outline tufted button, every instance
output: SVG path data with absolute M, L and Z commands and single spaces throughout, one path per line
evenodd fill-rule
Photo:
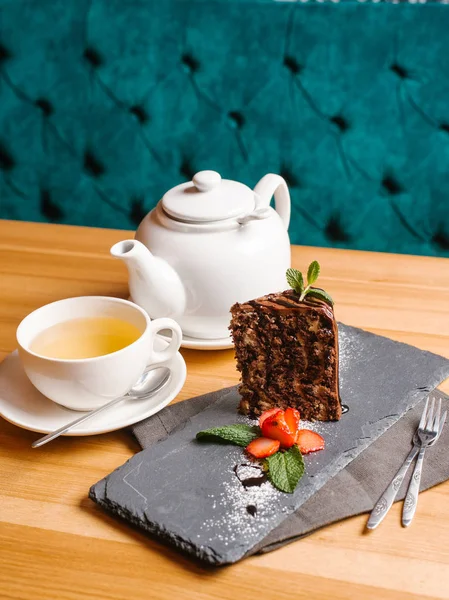
M 349 123 L 343 116 L 339 115 L 335 115 L 335 116 L 329 118 L 329 121 L 336 126 L 339 131 L 343 133 L 349 129 Z
M 64 217 L 63 212 L 59 206 L 53 202 L 50 192 L 46 189 L 40 189 L 40 209 L 42 214 L 51 221 L 59 221 Z
M 102 56 L 101 55 L 96 49 L 91 47 L 87 47 L 83 52 L 83 56 L 86 60 L 86 61 L 90 63 L 92 67 L 97 68 L 103 65 L 104 61 Z
M 149 121 L 149 117 L 147 112 L 146 112 L 145 108 L 140 105 L 134 105 L 129 108 L 130 113 L 134 115 L 141 124 L 145 124 Z
M 449 251 L 449 236 L 442 231 L 440 230 L 433 235 L 431 242 L 435 245 L 441 250 L 445 251 Z
M 130 220 L 135 224 L 139 225 L 140 223 L 146 215 L 147 211 L 145 210 L 144 205 L 143 197 L 137 196 L 131 199 L 129 215 Z
M 192 180 L 195 173 L 195 171 L 190 163 L 188 159 L 184 159 L 181 164 L 179 169 L 180 173 L 187 181 L 191 181 Z
M 409 76 L 408 70 L 404 67 L 396 63 L 394 63 L 390 66 L 390 70 L 396 74 L 399 78 L 404 79 L 408 78 Z
M 351 239 L 347 232 L 345 232 L 341 223 L 341 218 L 337 215 L 332 215 L 327 224 L 324 231 L 327 238 L 332 242 L 347 242 Z
M 15 166 L 15 160 L 5 147 L 5 146 L 0 143 L 0 169 L 4 171 L 8 171 L 12 170 Z
M 445 123 L 443 123 L 439 125 L 439 129 L 440 131 L 444 131 L 445 133 L 449 133 L 449 124 Z
M 40 98 L 35 101 L 35 105 L 40 109 L 46 117 L 49 117 L 54 111 L 53 107 L 49 100 L 48 100 L 44 98 Z
M 1 63 L 11 58 L 13 56 L 12 55 L 8 49 L 1 43 L 0 44 L 0 63 Z
M 382 186 L 387 193 L 391 195 L 396 195 L 400 194 L 404 191 L 402 187 L 398 181 L 394 179 L 391 175 L 386 175 L 382 180 Z
M 303 68 L 295 58 L 289 55 L 286 55 L 283 60 L 283 63 L 287 70 L 288 70 L 295 75 L 300 74 L 303 69 Z
M 92 151 L 88 149 L 84 154 L 84 168 L 86 172 L 90 175 L 94 177 L 99 177 L 105 172 L 105 168 L 103 164 L 96 158 Z
M 231 127 L 235 129 L 241 129 L 243 126 L 245 122 L 244 116 L 238 111 L 230 111 L 228 114 L 228 120 Z
M 289 168 L 284 165 L 280 167 L 279 172 L 280 176 L 286 181 L 288 187 L 290 188 L 294 188 L 301 187 L 300 182 L 297 176 L 294 174 L 292 172 Z
M 181 61 L 183 65 L 184 69 L 187 73 L 194 73 L 198 71 L 200 67 L 200 64 L 198 60 L 190 54 L 186 53 L 184 53 L 181 58 Z

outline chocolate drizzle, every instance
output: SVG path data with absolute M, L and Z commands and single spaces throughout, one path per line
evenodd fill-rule
M 261 298 L 249 301 L 241 306 L 249 306 L 256 308 L 259 306 L 267 308 L 272 308 L 278 310 L 282 310 L 282 308 L 293 309 L 302 309 L 306 310 L 311 307 L 321 307 L 327 314 L 330 319 L 334 318 L 332 306 L 324 300 L 316 297 L 306 296 L 303 300 L 299 301 L 299 295 L 292 290 L 287 290 L 277 294 L 269 294 Z
M 267 476 L 262 469 L 254 465 L 247 463 L 243 463 L 239 465 L 235 465 L 233 469 L 236 476 L 245 489 L 251 487 L 259 487 L 267 480 Z

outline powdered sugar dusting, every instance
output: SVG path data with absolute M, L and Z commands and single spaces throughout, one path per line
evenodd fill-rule
M 353 343 L 353 339 L 348 336 L 348 334 L 340 329 L 339 332 L 339 370 L 340 388 L 341 386 L 341 381 L 343 381 L 346 375 L 348 368 L 350 364 L 351 354 L 351 344 Z
M 258 424 L 258 419 L 254 419 L 247 416 L 241 416 L 239 419 L 239 423 L 242 423 L 251 426 L 257 426 Z
M 364 352 L 363 339 L 354 335 L 349 331 L 340 327 L 339 330 L 339 378 L 340 390 L 345 387 L 347 376 L 351 366 L 354 362 L 356 358 L 358 363 L 363 357 Z M 354 373 L 352 372 L 352 377 L 354 377 Z
M 213 509 L 213 515 L 205 520 L 200 528 L 201 533 L 197 534 L 198 538 L 203 537 L 204 533 L 214 536 L 226 546 L 241 542 L 243 537 L 246 541 L 259 538 L 261 533 L 264 532 L 276 512 L 287 512 L 288 508 L 282 505 L 282 500 L 286 496 L 271 485 L 270 481 L 265 481 L 256 487 L 245 487 L 236 475 L 230 481 L 227 477 L 223 484 L 222 491 L 217 494 L 209 494 L 210 502 Z M 254 477 L 254 472 L 257 467 L 249 465 L 240 465 L 241 472 L 240 476 L 245 473 L 246 468 L 248 477 Z
M 329 435 L 329 422 L 318 421 L 314 421 L 300 420 L 300 429 L 308 429 L 316 432 L 323 437 Z

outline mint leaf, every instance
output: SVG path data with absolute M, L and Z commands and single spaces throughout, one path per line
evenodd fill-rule
M 310 288 L 307 293 L 308 296 L 310 296 L 318 298 L 325 301 L 331 305 L 332 307 L 334 303 L 332 297 L 326 292 L 323 289 L 319 288 Z
M 309 266 L 307 274 L 307 281 L 309 285 L 313 284 L 317 280 L 320 273 L 320 266 L 318 262 L 317 261 L 313 261 Z
M 255 426 L 251 426 L 243 424 L 235 424 L 229 426 L 217 427 L 201 431 L 196 434 L 196 439 L 213 438 L 217 438 L 217 441 L 220 440 L 240 446 L 246 447 L 251 441 L 260 436 L 260 429 Z
M 290 268 L 286 270 L 286 277 L 287 281 L 290 286 L 296 293 L 301 294 L 304 290 L 304 282 L 302 273 L 296 269 Z
M 288 493 L 292 493 L 305 472 L 305 468 L 302 455 L 297 445 L 293 445 L 288 451 L 282 452 L 278 452 L 265 460 L 268 467 L 268 478 L 275 487 L 281 491 Z
M 307 286 L 305 286 L 304 279 L 302 273 L 296 269 L 290 267 L 286 272 L 286 278 L 288 283 L 291 287 L 299 296 L 299 301 L 302 302 L 306 296 L 310 295 L 310 296 L 318 298 L 325 301 L 333 307 L 333 301 L 330 295 L 320 288 L 311 287 L 312 284 L 317 281 L 320 274 L 320 264 L 315 259 L 309 266 L 307 274 Z

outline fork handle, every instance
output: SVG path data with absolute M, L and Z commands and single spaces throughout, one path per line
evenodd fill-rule
M 420 450 L 413 474 L 408 487 L 407 493 L 403 507 L 402 518 L 402 525 L 407 528 L 411 523 L 415 513 L 417 505 L 422 471 L 423 462 L 426 448 L 422 447 Z
M 377 502 L 372 511 L 366 526 L 369 529 L 374 529 L 382 522 L 392 505 L 397 495 L 406 474 L 411 464 L 418 452 L 418 447 L 414 446 L 398 471 L 382 495 Z

